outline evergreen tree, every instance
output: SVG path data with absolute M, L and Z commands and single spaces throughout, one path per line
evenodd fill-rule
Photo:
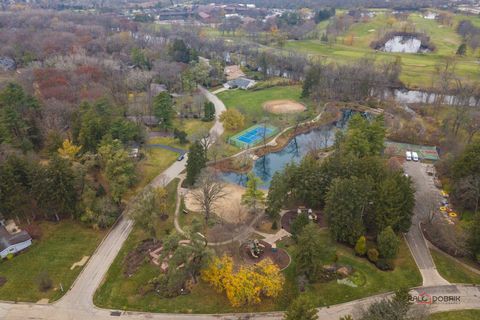
M 383 258 L 388 259 L 394 259 L 398 253 L 399 247 L 399 240 L 397 236 L 394 232 L 390 226 L 384 229 L 377 237 L 377 242 L 380 254 Z
M 213 103 L 209 101 L 206 101 L 204 105 L 204 116 L 203 121 L 213 121 L 215 118 L 215 107 Z
M 187 173 L 185 181 L 187 185 L 192 186 L 195 184 L 196 180 L 199 175 L 201 171 L 206 165 L 207 160 L 205 157 L 203 148 L 201 144 L 197 141 L 191 145 L 189 150 L 186 168 Z
M 306 295 L 301 295 L 293 301 L 286 311 L 284 318 L 284 320 L 317 320 L 318 318 L 317 311 L 315 307 L 311 301 Z
M 458 48 L 456 52 L 456 55 L 460 55 L 462 56 L 466 55 L 467 49 L 467 45 L 464 43 L 462 43 Z
M 319 232 L 318 227 L 314 224 L 309 224 L 304 227 L 298 238 L 298 242 L 295 254 L 296 265 L 298 274 L 304 274 L 309 280 L 314 281 L 316 280 L 322 268 L 323 262 L 332 258 L 333 253 L 331 247 L 322 238 Z
M 360 256 L 364 256 L 366 254 L 367 250 L 366 244 L 366 240 L 365 236 L 361 236 L 358 240 L 355 246 L 355 253 Z
M 245 192 L 242 196 L 242 203 L 247 205 L 255 214 L 259 205 L 263 204 L 265 199 L 265 195 L 263 191 L 259 190 L 259 186 L 261 185 L 261 180 L 253 173 L 248 173 L 248 179 Z
M 337 241 L 345 242 L 353 246 L 359 237 L 365 233 L 363 217 L 367 211 L 372 195 L 372 183 L 370 179 L 360 179 L 353 177 L 351 178 L 338 178 L 333 181 L 326 196 L 326 205 L 325 210 L 332 235 Z
M 294 220 L 292 224 L 291 225 L 291 230 L 292 238 L 296 241 L 298 241 L 298 237 L 302 232 L 305 226 L 309 224 L 310 221 L 307 214 L 303 213 L 300 213 Z
M 59 220 L 60 216 L 67 215 L 73 216 L 76 212 L 77 202 L 77 195 L 74 183 L 75 179 L 75 175 L 68 161 L 54 155 L 46 167 L 40 169 L 35 176 L 34 187 L 34 192 L 39 207 L 47 217 L 54 217 Z
M 266 212 L 271 219 L 275 220 L 279 217 L 281 209 L 283 206 L 286 196 L 286 185 L 281 172 L 275 172 L 272 178 L 266 202 Z
M 162 92 L 154 98 L 153 105 L 153 111 L 155 116 L 159 119 L 161 126 L 165 129 L 171 128 L 174 114 L 173 104 L 173 100 L 168 92 Z

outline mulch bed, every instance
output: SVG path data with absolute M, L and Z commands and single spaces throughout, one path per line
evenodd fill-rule
M 161 241 L 154 243 L 153 239 L 148 239 L 143 241 L 134 249 L 128 253 L 124 260 L 124 265 L 123 272 L 126 277 L 132 276 L 139 268 L 145 260 L 150 250 L 157 248 L 161 245 Z
M 271 245 L 264 241 L 260 240 L 260 243 L 265 246 L 262 253 L 259 258 L 255 258 L 251 256 L 250 252 L 249 243 L 243 243 L 240 247 L 240 257 L 242 258 L 243 262 L 250 265 L 255 264 L 265 259 L 269 258 L 282 270 L 286 268 L 290 263 L 290 257 L 284 249 L 278 248 L 276 252 L 273 252 Z
M 286 230 L 286 231 L 291 232 L 291 225 L 298 214 L 296 210 L 291 210 L 293 211 L 289 211 L 282 216 L 281 221 L 281 227 Z M 317 215 L 317 223 L 319 227 L 325 227 L 327 226 L 325 217 L 323 213 L 323 212 L 316 210 L 312 211 Z

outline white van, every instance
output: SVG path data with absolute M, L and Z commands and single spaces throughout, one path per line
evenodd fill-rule
M 412 153 L 410 151 L 406 151 L 406 159 L 407 161 L 411 161 L 412 159 Z
M 417 152 L 412 152 L 412 160 L 415 161 L 419 161 L 419 158 Z

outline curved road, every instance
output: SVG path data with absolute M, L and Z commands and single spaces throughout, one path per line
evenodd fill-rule
M 282 312 L 235 315 L 199 315 L 177 314 L 159 314 L 135 312 L 125 312 L 121 314 L 112 314 L 110 310 L 97 308 L 93 304 L 93 295 L 105 276 L 109 268 L 131 231 L 133 226 L 132 221 L 128 219 L 128 206 L 122 218 L 115 225 L 96 250 L 70 289 L 59 301 L 52 304 L 43 305 L 30 303 L 0 303 L 0 320 L 22 320 L 26 319 L 39 320 L 75 320 L 134 319 L 174 320 L 193 319 L 197 320 L 218 319 L 247 319 L 282 319 Z M 467 285 L 440 285 L 442 286 L 423 287 L 412 290 L 415 295 L 426 293 L 432 296 L 453 296 L 459 303 L 449 304 L 435 304 L 426 307 L 435 312 L 462 309 L 480 309 L 480 291 L 478 287 Z M 325 308 L 320 308 L 318 314 L 322 320 L 336 320 L 341 316 L 348 314 L 355 315 L 358 310 L 366 307 L 373 302 L 389 295 L 383 294 L 375 296 Z M 153 187 L 172 181 L 185 169 L 186 159 L 176 162 L 150 183 Z M 199 88 L 208 99 L 215 104 L 217 120 L 211 130 L 214 136 L 220 136 L 223 132 L 223 128 L 218 119 L 219 115 L 226 109 L 223 103 L 216 97 L 203 88 Z M 423 250 L 418 254 L 424 254 Z

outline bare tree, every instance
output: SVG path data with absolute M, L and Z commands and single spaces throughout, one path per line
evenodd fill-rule
M 214 211 L 218 201 L 226 196 L 225 188 L 225 184 L 219 180 L 218 176 L 215 170 L 210 168 L 205 168 L 201 173 L 199 177 L 195 186 L 196 187 L 192 194 L 193 199 L 198 203 L 204 215 L 205 219 L 205 222 L 207 225 L 211 215 Z

